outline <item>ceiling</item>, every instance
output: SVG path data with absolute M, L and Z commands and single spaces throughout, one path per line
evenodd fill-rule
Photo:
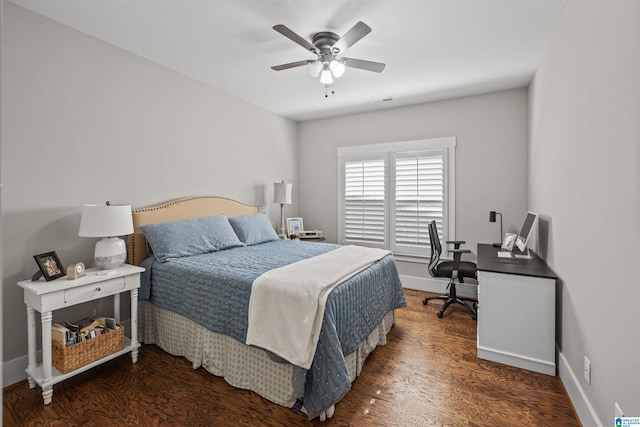
M 527 86 L 551 38 L 566 5 L 566 0 L 323 0 L 11 0 L 19 5 L 283 116 L 300 121 Z M 314 55 L 272 29 L 275 24 L 283 24 L 308 40 L 316 32 L 331 31 L 343 36 L 358 21 L 364 21 L 373 31 L 347 50 L 345 56 L 387 63 L 382 74 L 349 68 L 325 98 L 325 87 L 307 73 L 306 66 L 274 72 L 270 66 L 307 59 L 315 59 Z

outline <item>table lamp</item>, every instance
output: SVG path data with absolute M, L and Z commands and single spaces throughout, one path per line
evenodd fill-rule
M 281 208 L 281 222 L 279 230 L 279 237 L 283 239 L 287 238 L 285 226 L 284 205 L 292 203 L 292 199 L 291 195 L 292 191 L 292 183 L 285 183 L 283 179 L 281 183 L 274 183 L 274 196 L 273 203 L 280 204 Z
M 104 270 L 109 270 L 117 268 L 125 262 L 126 258 L 126 248 L 125 241 L 118 236 L 133 234 L 132 212 L 130 205 L 114 205 L 108 201 L 103 205 L 91 204 L 84 205 L 81 220 L 79 232 L 79 236 L 84 237 L 102 237 L 95 245 L 94 260 L 96 266 Z
M 502 214 L 498 212 L 494 211 L 490 211 L 490 216 L 489 221 L 492 222 L 496 222 L 496 215 L 500 215 L 500 239 L 504 238 L 503 237 L 502 218 Z M 502 246 L 502 242 L 497 242 L 499 243 L 493 243 L 494 248 L 495 247 L 500 247 Z

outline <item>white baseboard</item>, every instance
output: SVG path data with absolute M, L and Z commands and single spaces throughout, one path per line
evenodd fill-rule
M 11 385 L 20 381 L 26 379 L 26 375 L 25 370 L 28 364 L 28 354 L 10 361 L 4 362 L 2 367 L 3 369 L 3 382 L 2 386 L 5 387 Z M 37 355 L 38 360 L 41 360 L 41 351 L 39 351 Z
M 27 378 L 25 371 L 28 365 L 28 355 L 24 355 L 13 360 L 5 362 L 1 365 L 2 371 L 2 387 L 14 384 Z M 125 335 L 130 336 L 130 320 L 120 322 L 125 329 Z M 42 352 L 41 350 L 37 352 L 36 359 L 39 364 L 42 360 Z
M 598 418 L 596 413 L 589 401 L 575 374 L 572 370 L 563 354 L 558 351 L 558 369 L 560 378 L 563 383 L 571 401 L 581 422 L 584 427 L 604 427 Z
M 492 361 L 503 364 L 541 373 L 556 377 L 556 365 L 555 360 L 546 360 L 538 359 L 526 356 L 526 355 L 508 352 L 478 345 L 477 348 L 477 354 L 478 358 Z

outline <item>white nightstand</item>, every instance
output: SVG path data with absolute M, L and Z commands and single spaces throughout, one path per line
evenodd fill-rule
M 140 275 L 144 268 L 124 264 L 109 275 L 100 275 L 98 269 L 87 269 L 86 276 L 73 280 L 68 280 L 64 277 L 49 282 L 25 280 L 17 284 L 24 289 L 24 301 L 27 307 L 28 335 L 28 366 L 26 370 L 30 389 L 37 385 L 41 387 L 45 406 L 52 402 L 53 385 L 75 375 L 130 351 L 133 363 L 137 362 L 139 344 L 137 340 L 137 298 L 140 285 Z M 131 305 L 131 338 L 125 337 L 123 349 L 71 372 L 64 374 L 52 367 L 52 352 L 51 337 L 52 315 L 53 310 L 67 307 L 113 295 L 114 299 L 114 317 L 119 324 L 120 318 L 120 293 L 130 291 Z M 36 325 L 34 309 L 41 313 L 42 339 L 42 364 L 36 364 Z

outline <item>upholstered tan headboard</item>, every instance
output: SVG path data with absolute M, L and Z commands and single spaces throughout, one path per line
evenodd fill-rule
M 127 264 L 138 265 L 149 256 L 146 239 L 139 226 L 148 224 L 209 216 L 224 213 L 228 217 L 259 213 L 259 207 L 247 205 L 230 199 L 218 197 L 187 197 L 173 200 L 157 205 L 139 209 L 132 211 L 134 232 L 127 240 Z

